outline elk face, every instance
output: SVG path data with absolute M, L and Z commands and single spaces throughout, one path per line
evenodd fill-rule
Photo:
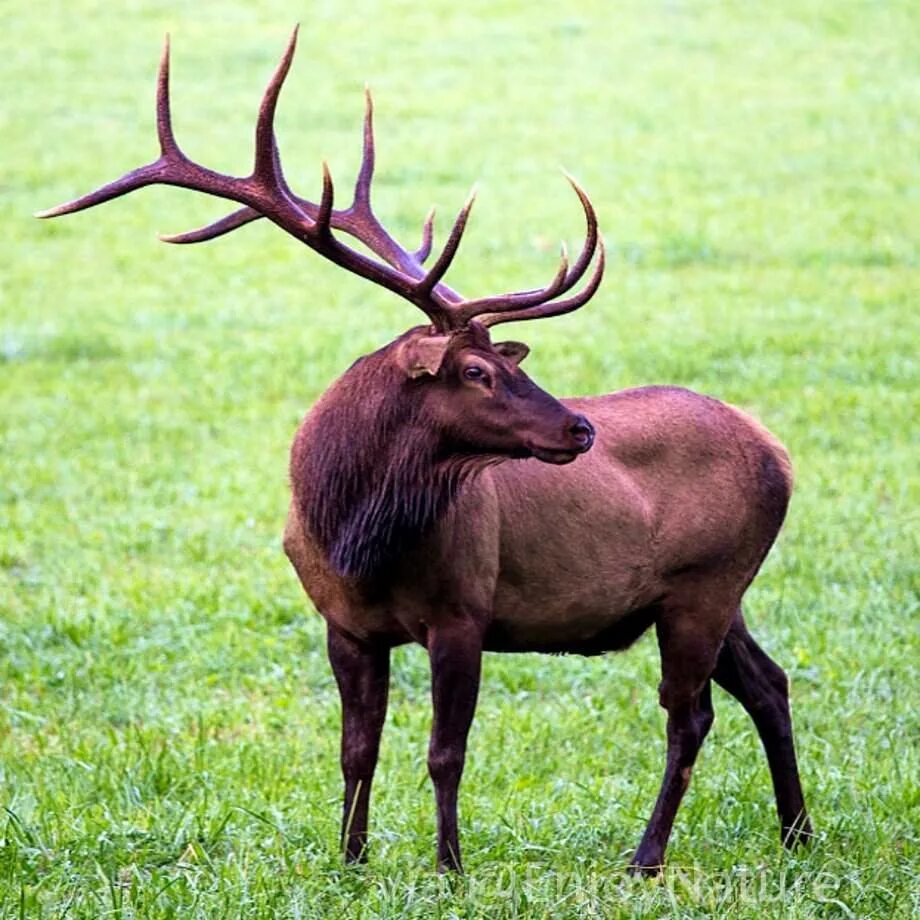
M 401 360 L 408 375 L 422 391 L 426 416 L 441 433 L 444 443 L 459 453 L 497 455 L 512 458 L 535 457 L 541 461 L 556 464 L 568 463 L 592 447 L 595 435 L 594 427 L 583 415 L 573 412 L 533 382 L 519 366 L 530 350 L 520 342 L 491 343 L 487 330 L 476 322 L 448 336 L 432 336 L 425 330 L 413 330 L 400 345 Z

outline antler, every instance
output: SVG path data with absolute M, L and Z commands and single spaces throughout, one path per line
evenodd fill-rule
M 178 146 L 172 130 L 169 94 L 169 37 L 165 44 L 158 73 L 156 111 L 160 155 L 157 159 L 80 198 L 35 215 L 45 219 L 84 210 L 151 184 L 175 185 L 238 202 L 245 207 L 203 228 L 160 238 L 171 243 L 193 243 L 212 239 L 265 217 L 330 261 L 403 297 L 422 309 L 439 332 L 460 328 L 476 318 L 485 325 L 562 314 L 585 304 L 599 287 L 604 268 L 604 252 L 593 207 L 585 192 L 569 177 L 583 207 L 587 223 L 586 241 L 574 266 L 569 266 L 564 247 L 558 273 L 546 288 L 466 301 L 442 281 L 457 251 L 475 197 L 471 195 L 456 218 L 443 249 L 430 269 L 423 268 L 432 248 L 434 211 L 425 219 L 420 248 L 410 252 L 399 245 L 374 215 L 371 205 L 371 187 L 375 163 L 372 97 L 366 89 L 363 153 L 351 204 L 345 209 L 334 209 L 334 185 L 327 165 L 323 162 L 323 185 L 319 204 L 300 198 L 289 187 L 283 173 L 274 130 L 274 117 L 279 95 L 293 58 L 298 32 L 295 28 L 282 58 L 265 91 L 256 124 L 254 167 L 249 177 L 235 177 L 218 173 L 191 161 Z M 338 240 L 331 231 L 340 230 L 362 243 L 382 261 L 374 260 Z M 582 291 L 566 299 L 556 300 L 580 281 L 597 251 L 598 256 L 593 273 Z

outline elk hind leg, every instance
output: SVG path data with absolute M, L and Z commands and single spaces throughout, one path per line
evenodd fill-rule
M 788 680 L 782 668 L 765 653 L 749 634 L 739 609 L 719 654 L 713 679 L 739 701 L 751 717 L 758 731 L 767 757 L 774 789 L 783 843 L 790 848 L 809 839 L 812 835 L 811 824 L 806 811 L 796 758 L 788 694 Z

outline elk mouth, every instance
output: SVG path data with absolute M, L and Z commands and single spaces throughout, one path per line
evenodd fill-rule
M 578 456 L 586 451 L 588 447 L 566 448 L 552 448 L 530 445 L 530 453 L 534 457 L 542 462 L 558 465 L 565 465 L 575 460 Z

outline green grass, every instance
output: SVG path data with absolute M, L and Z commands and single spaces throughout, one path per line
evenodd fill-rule
M 0 917 L 682 916 L 909 916 L 917 906 L 917 351 L 920 278 L 920 16 L 914 2 L 630 3 L 395 2 L 182 4 L 173 16 L 151 1 L 112 5 L 74 0 L 5 9 L 0 356 Z M 749 720 L 724 694 L 669 849 L 671 870 L 659 883 L 628 879 L 623 870 L 652 806 L 663 763 L 663 714 L 656 704 L 657 651 L 648 637 L 625 655 L 595 659 L 488 656 L 460 806 L 468 876 L 442 880 L 433 873 L 434 812 L 424 764 L 429 713 L 426 660 L 420 648 L 399 649 L 372 815 L 371 865 L 347 872 L 338 862 L 338 699 L 323 651 L 322 628 L 281 553 L 288 445 L 299 419 L 325 386 L 353 360 L 418 320 L 411 306 L 335 269 L 269 226 L 254 226 L 205 247 L 165 248 L 153 236 L 223 214 L 222 205 L 171 189 L 149 190 L 87 214 L 40 224 L 29 213 L 88 190 L 153 156 L 152 83 L 163 31 L 174 33 L 174 120 L 188 153 L 221 170 L 247 170 L 256 102 L 293 21 L 301 19 L 301 49 L 279 110 L 279 134 L 291 181 L 305 195 L 317 194 L 320 158 L 328 157 L 344 194 L 358 160 L 363 81 L 373 84 L 378 104 L 378 212 L 410 243 L 432 201 L 448 216 L 478 178 L 480 198 L 451 281 L 470 294 L 538 284 L 552 275 L 557 239 L 580 237 L 579 210 L 557 167 L 573 170 L 595 199 L 611 254 L 607 280 L 591 305 L 575 315 L 510 331 L 532 344 L 529 371 L 555 394 L 594 393 L 652 381 L 687 385 L 747 407 L 790 446 L 798 488 L 782 538 L 747 598 L 750 627 L 791 675 L 803 778 L 819 836 L 813 847 L 792 857 L 779 849 L 767 769 Z

